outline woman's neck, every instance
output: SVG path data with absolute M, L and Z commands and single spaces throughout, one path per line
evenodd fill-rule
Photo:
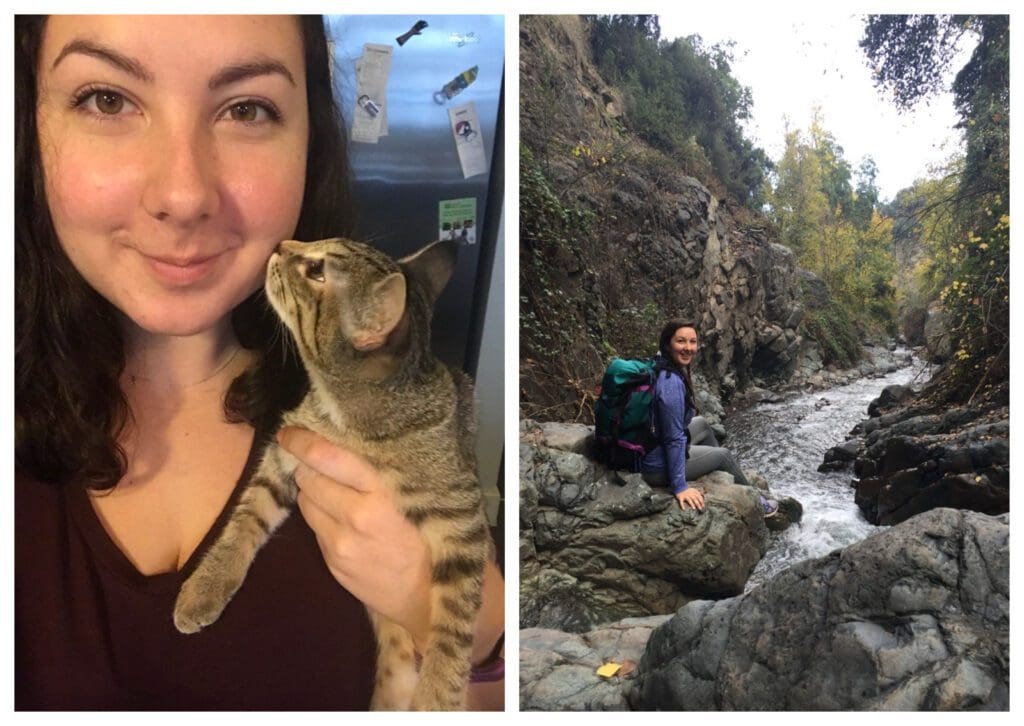
M 129 384 L 148 384 L 155 387 L 179 390 L 218 382 L 222 374 L 231 369 L 241 347 L 230 325 L 230 319 L 226 318 L 214 328 L 188 336 L 159 335 L 148 332 L 131 323 L 126 324 L 126 363 L 122 379 Z

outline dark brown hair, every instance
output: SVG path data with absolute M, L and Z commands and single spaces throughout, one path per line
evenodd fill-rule
M 57 238 L 47 206 L 36 122 L 38 60 L 46 16 L 15 16 L 15 387 L 15 461 L 18 469 L 39 480 L 61 485 L 75 478 L 96 489 L 112 488 L 123 476 L 127 464 L 117 439 L 131 414 L 118 382 L 126 361 L 119 316 L 114 306 L 92 289 L 70 263 Z M 324 20 L 319 16 L 298 16 L 303 41 L 310 126 L 304 196 L 295 238 L 308 240 L 350 234 L 354 227 L 344 129 L 335 99 Z M 258 353 L 257 362 L 233 382 L 224 401 L 228 420 L 245 421 L 258 428 L 273 426 L 282 411 L 298 403 L 308 383 L 289 338 L 281 332 L 261 288 L 232 312 L 232 323 L 241 345 Z
M 686 390 L 686 405 L 693 409 L 695 415 L 699 413 L 701 409 L 696 405 L 689 365 L 679 366 L 670 354 L 670 342 L 679 328 L 692 328 L 699 336 L 699 330 L 695 323 L 683 321 L 669 321 L 663 327 L 659 337 L 659 353 L 665 361 L 665 365 L 678 372 L 684 378 Z

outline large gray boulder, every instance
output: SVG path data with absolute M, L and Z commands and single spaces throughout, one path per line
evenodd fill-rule
M 652 631 L 672 616 L 664 615 L 642 618 L 627 618 L 583 634 L 576 634 L 541 628 L 530 628 L 520 631 L 520 709 L 525 710 L 564 711 L 623 710 L 629 709 L 623 685 L 630 681 Z M 597 675 L 596 670 L 607 662 L 623 666 L 619 673 L 607 678 Z
M 1009 534 L 1008 515 L 995 516 L 938 508 L 823 558 L 800 563 L 743 596 L 716 602 L 698 601 L 686 606 L 652 634 L 628 695 L 632 706 L 638 709 L 743 710 L 1006 710 L 1009 697 Z
M 521 580 L 521 598 L 524 617 L 534 613 L 537 620 L 525 619 L 524 623 L 574 629 L 629 615 L 670 613 L 694 597 L 730 596 L 741 592 L 751 571 L 767 549 L 768 534 L 752 488 L 735 485 L 728 474 L 717 472 L 694 484 L 707 487 L 705 512 L 681 511 L 668 490 L 654 490 L 638 476 L 603 470 L 579 455 L 525 447 L 521 457 L 522 491 L 532 490 L 535 485 L 528 474 L 537 475 L 535 520 L 521 535 L 529 538 L 541 569 L 566 573 L 580 583 L 564 590 L 577 608 L 590 600 L 593 617 L 573 616 L 574 625 L 551 615 L 564 612 L 565 604 L 547 578 Z
M 553 428 L 550 442 L 543 426 L 525 421 L 521 430 L 520 469 L 520 624 L 581 632 L 602 623 L 626 617 L 671 613 L 694 598 L 727 597 L 741 593 L 751 572 L 767 548 L 769 535 L 754 488 L 736 485 L 728 473 L 714 472 L 691 483 L 705 491 L 706 509 L 681 511 L 668 489 L 653 489 L 638 475 L 611 471 L 577 452 L 582 448 L 579 436 L 569 435 L 564 425 Z M 784 523 L 800 519 L 799 503 L 786 501 Z

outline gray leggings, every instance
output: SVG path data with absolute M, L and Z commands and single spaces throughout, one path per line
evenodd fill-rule
M 690 455 L 686 463 L 686 471 L 687 479 L 692 481 L 712 471 L 721 470 L 732 474 L 737 484 L 754 487 L 754 485 L 748 480 L 728 449 L 721 447 L 705 418 L 701 416 L 694 416 L 687 429 L 690 442 Z M 667 478 L 664 473 L 646 473 L 643 478 L 650 484 L 664 487 L 667 483 Z

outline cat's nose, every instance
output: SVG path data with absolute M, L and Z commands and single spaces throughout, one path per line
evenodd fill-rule
M 301 245 L 300 242 L 293 240 L 284 240 L 279 243 L 275 249 L 276 254 L 285 255 L 293 254 L 296 250 L 296 246 Z

